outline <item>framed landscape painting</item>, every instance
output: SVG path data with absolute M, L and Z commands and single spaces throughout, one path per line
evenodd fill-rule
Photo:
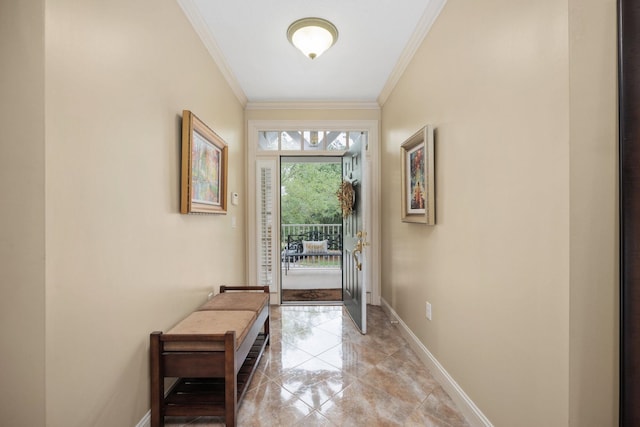
M 227 144 L 211 129 L 189 110 L 184 110 L 182 122 L 181 206 L 181 213 L 186 214 L 197 213 L 220 214 L 226 214 L 227 208 L 227 197 L 226 199 L 228 153 Z
M 401 147 L 401 153 L 402 163 L 401 168 L 402 222 L 422 223 L 429 225 L 435 225 L 435 196 L 434 143 L 433 126 L 426 125 L 403 143 Z

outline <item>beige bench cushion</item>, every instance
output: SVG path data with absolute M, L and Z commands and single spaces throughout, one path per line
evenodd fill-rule
M 269 294 L 263 292 L 259 293 L 255 292 L 224 292 L 216 295 L 197 310 L 246 310 L 258 312 L 266 305 L 269 303 Z
M 237 311 L 197 311 L 192 313 L 167 332 L 167 334 L 177 335 L 200 334 L 224 334 L 228 331 L 236 331 L 236 349 L 242 343 L 252 325 L 257 317 L 256 313 L 252 311 Z M 163 348 L 168 351 L 220 351 L 224 349 L 224 342 L 204 342 L 192 341 L 178 342 L 166 341 Z

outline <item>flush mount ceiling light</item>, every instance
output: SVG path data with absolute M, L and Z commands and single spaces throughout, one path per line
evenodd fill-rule
M 289 41 L 309 58 L 314 59 L 319 56 L 333 45 L 336 41 L 338 37 L 338 29 L 330 22 L 321 18 L 303 18 L 292 23 L 287 30 L 287 36 Z

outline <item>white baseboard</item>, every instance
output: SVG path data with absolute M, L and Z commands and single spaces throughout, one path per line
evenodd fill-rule
M 135 427 L 151 427 L 151 410 L 149 410 L 138 423 Z M 173 379 L 168 382 L 165 383 L 165 391 L 164 396 L 166 397 L 169 393 L 174 385 L 175 385 L 177 381 L 176 379 Z
M 150 411 L 148 411 L 145 415 L 138 423 L 135 427 L 150 427 Z
M 386 301 L 381 297 L 381 304 L 383 309 L 389 314 L 392 319 L 397 320 L 402 334 L 417 355 L 428 368 L 434 377 L 441 385 L 464 415 L 471 426 L 486 427 L 493 427 L 492 423 L 488 419 L 475 404 L 444 368 L 415 335 Z

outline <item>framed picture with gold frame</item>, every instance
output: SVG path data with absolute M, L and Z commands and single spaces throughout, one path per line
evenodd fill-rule
M 403 222 L 420 223 L 431 225 L 435 225 L 435 182 L 434 135 L 433 126 L 426 125 L 404 142 L 401 146 L 401 192 L 402 198 L 401 207 L 402 211 L 401 218 Z
M 210 128 L 189 110 L 184 110 L 182 121 L 182 149 L 181 172 L 181 203 L 180 210 L 182 214 L 202 213 L 207 214 L 227 214 L 227 181 L 228 149 L 227 144 Z

